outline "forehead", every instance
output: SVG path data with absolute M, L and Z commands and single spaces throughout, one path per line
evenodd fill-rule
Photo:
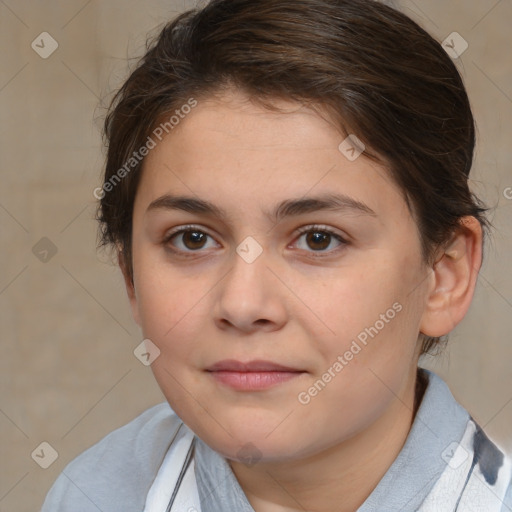
M 309 194 L 343 193 L 358 201 L 373 204 L 372 209 L 377 211 L 391 205 L 403 207 L 405 203 L 398 188 L 392 181 L 387 169 L 362 155 L 354 160 L 347 158 L 344 142 L 347 136 L 337 129 L 331 120 L 318 112 L 291 101 L 275 100 L 274 105 L 280 110 L 272 111 L 252 101 L 242 93 L 230 92 L 222 96 L 201 100 L 146 157 L 142 179 L 139 186 L 138 201 L 147 205 L 163 194 L 170 192 L 197 196 L 214 203 L 230 204 L 236 208 L 258 204 L 267 212 L 273 204 L 291 197 L 303 197 Z
M 207 135 L 208 141 L 214 143 L 216 139 L 221 142 L 230 144 L 229 138 L 241 149 L 253 149 L 273 151 L 286 151 L 309 152 L 333 147 L 341 135 L 321 107 L 307 107 L 294 101 L 276 98 L 271 101 L 272 109 L 268 108 L 255 99 L 240 91 L 230 90 L 198 100 L 197 106 L 171 131 L 180 142 L 192 142 L 190 135 L 194 134 L 198 137 L 202 134 Z

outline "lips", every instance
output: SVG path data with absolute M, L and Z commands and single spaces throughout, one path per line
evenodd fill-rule
M 305 373 L 303 370 L 286 366 L 269 361 L 259 360 L 255 360 L 247 362 L 242 362 L 234 360 L 222 360 L 206 369 L 216 381 L 224 385 L 240 391 L 255 391 L 270 388 L 289 381 Z
M 303 370 L 298 369 L 263 360 L 255 360 L 244 363 L 236 360 L 224 360 L 216 363 L 206 370 L 211 372 L 220 371 L 243 372 L 302 372 Z

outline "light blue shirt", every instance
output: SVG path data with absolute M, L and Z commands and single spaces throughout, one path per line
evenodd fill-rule
M 143 512 L 146 497 L 181 422 L 166 402 L 150 409 L 125 426 L 113 432 L 74 460 L 63 471 L 48 494 L 41 512 Z M 444 381 L 432 372 L 421 369 L 428 382 L 423 398 L 406 441 L 400 453 L 374 490 L 357 512 L 416 512 L 447 467 L 447 447 L 460 441 L 471 419 L 467 411 L 455 400 Z M 203 512 L 254 512 L 226 460 L 196 437 L 194 458 L 197 487 Z M 473 444 L 475 448 L 474 464 L 491 484 L 503 461 L 504 455 L 477 426 Z M 512 512 L 512 486 L 510 482 L 502 512 Z

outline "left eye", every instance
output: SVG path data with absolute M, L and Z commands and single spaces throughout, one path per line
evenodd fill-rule
M 341 236 L 327 229 L 317 228 L 308 228 L 300 233 L 301 235 L 298 240 L 304 239 L 306 246 L 298 247 L 301 249 L 311 249 L 315 252 L 331 252 L 326 250 L 331 245 L 334 240 L 338 245 L 334 248 L 344 245 L 346 242 Z

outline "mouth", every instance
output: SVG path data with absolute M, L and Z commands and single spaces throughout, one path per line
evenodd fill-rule
M 300 376 L 305 373 L 305 370 L 286 366 L 269 361 L 257 360 L 250 361 L 246 363 L 234 360 L 224 360 L 218 362 L 206 369 L 206 370 L 215 380 L 221 384 L 240 391 L 254 391 L 267 389 L 282 384 Z

